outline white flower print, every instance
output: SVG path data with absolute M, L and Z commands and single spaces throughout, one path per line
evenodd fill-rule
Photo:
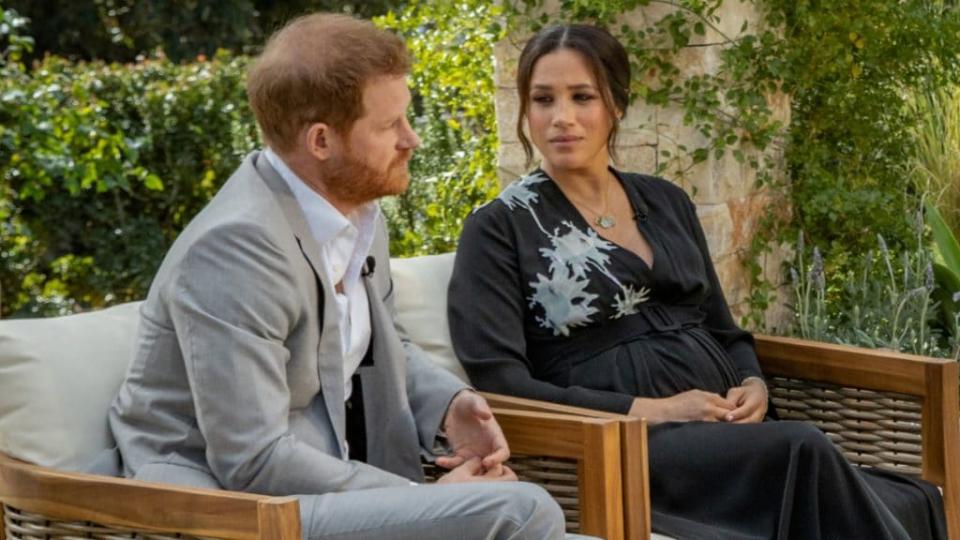
M 650 289 L 646 287 L 642 287 L 638 290 L 634 290 L 631 284 L 621 287 L 621 292 L 615 295 L 613 307 L 617 312 L 610 318 L 615 319 L 638 313 L 639 305 L 649 300 Z
M 529 298 L 529 306 L 533 308 L 539 305 L 544 311 L 544 316 L 535 318 L 542 327 L 553 330 L 554 335 L 560 335 L 569 336 L 571 328 L 585 325 L 592 321 L 590 317 L 599 310 L 589 304 L 597 298 L 596 294 L 589 293 L 585 289 L 590 281 L 586 279 L 576 279 L 564 264 L 552 272 L 550 277 L 537 273 L 538 281 L 529 283 L 535 290 L 534 294 Z
M 533 212 L 531 205 L 537 202 L 539 195 L 529 188 L 531 185 L 545 181 L 547 177 L 538 171 L 530 175 L 524 177 L 508 186 L 500 193 L 499 197 L 512 211 L 518 207 L 526 208 L 528 211 Z
M 550 270 L 555 273 L 560 266 L 569 266 L 576 278 L 584 278 L 591 266 L 601 271 L 605 270 L 609 262 L 609 256 L 606 252 L 614 248 L 613 244 L 601 238 L 592 228 L 585 233 L 568 220 L 561 223 L 568 228 L 567 233 L 560 235 L 559 228 L 549 237 L 553 248 L 541 248 L 540 251 L 543 256 L 551 260 Z

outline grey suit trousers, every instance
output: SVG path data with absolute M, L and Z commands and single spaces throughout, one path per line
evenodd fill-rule
M 299 495 L 302 534 L 305 540 L 539 540 L 590 538 L 564 533 L 562 528 L 564 521 L 561 509 L 548 493 L 538 486 L 523 482 L 480 482 L 457 484 L 427 484 L 405 487 L 376 488 L 317 495 Z M 136 475 L 137 480 L 172 483 L 204 488 L 221 489 L 216 479 L 202 471 L 169 465 L 149 465 L 141 468 Z

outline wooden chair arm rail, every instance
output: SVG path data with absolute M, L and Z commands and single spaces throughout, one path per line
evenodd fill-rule
M 259 539 L 300 540 L 299 503 L 295 497 L 274 497 L 226 491 L 202 489 L 55 470 L 25 463 L 0 454 L 0 501 L 23 510 L 65 520 L 90 521 L 112 526 L 238 540 Z
M 514 454 L 538 455 L 571 459 L 583 459 L 587 446 L 595 442 L 591 439 L 597 432 L 602 434 L 613 433 L 615 438 L 609 444 L 619 445 L 619 429 L 616 419 L 591 418 L 587 417 L 527 410 L 505 409 L 494 406 L 493 411 Z
M 548 413 L 580 416 L 594 418 L 621 419 L 629 418 L 629 416 L 592 409 L 578 407 L 531 399 L 517 397 L 488 392 L 479 392 L 487 400 L 491 407 L 518 410 L 536 411 Z
M 912 395 L 924 395 L 927 390 L 928 380 L 932 373 L 956 371 L 957 363 L 950 359 L 933 358 L 883 350 L 879 350 L 775 336 L 755 335 L 756 348 L 761 368 L 765 374 L 813 380 L 876 390 L 904 393 Z

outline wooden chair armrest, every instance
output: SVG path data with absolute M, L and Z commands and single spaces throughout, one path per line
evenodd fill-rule
M 523 398 L 488 392 L 479 392 L 492 407 L 517 410 L 537 411 L 541 412 L 589 417 L 594 418 L 608 418 L 613 419 L 630 418 L 626 416 L 609 412 L 554 403 L 545 401 Z
M 843 385 L 922 396 L 927 394 L 933 373 L 946 375 L 951 371 L 956 373 L 957 363 L 951 359 L 934 358 L 883 350 L 871 349 L 776 336 L 755 335 L 756 348 L 761 368 L 765 374 L 828 382 Z
M 922 476 L 927 480 L 943 487 L 945 508 L 950 538 L 960 539 L 960 374 L 956 360 L 926 357 L 884 350 L 877 350 L 782 337 L 756 335 L 755 339 L 759 362 L 765 375 L 817 381 L 870 390 L 901 393 L 920 397 L 922 402 L 921 426 L 922 448 Z
M 90 521 L 117 527 L 239 540 L 300 540 L 301 535 L 298 500 L 294 497 L 274 497 L 226 491 L 202 489 L 55 470 L 25 463 L 0 454 L 0 502 L 27 511 L 65 520 Z
M 494 412 L 510 446 L 513 455 L 524 455 L 571 459 L 578 463 L 578 484 L 580 512 L 580 533 L 610 539 L 624 538 L 623 494 L 621 476 L 621 454 L 620 427 L 617 419 L 588 418 L 583 416 L 565 415 L 526 410 L 494 408 Z

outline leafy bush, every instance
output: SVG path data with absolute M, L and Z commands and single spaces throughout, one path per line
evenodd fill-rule
M 404 35 L 415 59 L 412 74 L 412 85 L 416 93 L 413 124 L 424 142 L 411 161 L 411 184 L 406 194 L 384 201 L 384 210 L 389 219 L 392 255 L 400 256 L 447 252 L 455 249 L 464 219 L 471 210 L 494 196 L 499 188 L 496 171 L 497 133 L 494 105 L 493 44 L 504 35 L 498 21 L 500 10 L 490 0 L 463 0 L 444 2 L 412 0 L 400 14 L 391 13 L 376 20 L 378 24 L 398 31 Z
M 259 46 L 268 35 L 291 17 L 313 11 L 343 11 L 368 17 L 384 13 L 397 3 L 391 0 L 344 1 L 340 0 L 181 0 L 177 1 L 133 0 L 3 0 L 5 5 L 36 22 L 32 31 L 36 40 L 36 59 L 48 53 L 76 60 L 133 61 L 140 55 L 151 55 L 158 49 L 175 61 L 191 60 L 201 53 L 211 56 L 220 48 L 240 53 Z
M 914 150 L 912 130 L 920 118 L 909 109 L 909 90 L 943 86 L 960 77 L 960 10 L 929 0 L 833 2 L 806 0 L 764 0 L 770 23 L 783 26 L 783 39 L 775 44 L 785 88 L 793 97 L 787 156 L 792 185 L 796 224 L 815 242 L 837 256 L 864 252 L 870 247 L 872 234 L 880 231 L 895 248 L 910 249 L 912 230 L 907 215 L 916 207 L 923 187 L 915 188 L 909 181 Z
M 73 63 L 51 55 L 28 71 L 19 61 L 25 50 L 18 37 L 9 39 L 11 45 L 0 85 L 0 288 L 4 293 L 0 315 L 48 315 L 142 298 L 167 248 L 185 224 L 208 201 L 246 153 L 258 146 L 257 131 L 242 88 L 247 58 L 220 51 L 213 59 L 178 65 L 163 57 L 133 64 Z M 454 4 L 412 3 L 400 18 L 387 16 L 379 22 L 404 33 L 417 60 L 414 70 L 415 102 L 414 123 L 424 141 L 411 166 L 413 180 L 408 194 L 385 203 L 396 256 L 453 250 L 465 215 L 496 192 L 495 158 L 496 134 L 493 106 L 492 44 L 499 36 L 495 10 L 486 2 L 472 0 Z M 431 21 L 445 18 L 454 23 L 439 29 Z
M 6 293 L 2 314 L 48 314 L 142 298 L 167 247 L 185 224 L 207 201 L 257 142 L 255 125 L 247 106 L 242 83 L 247 59 L 222 53 L 211 60 L 180 66 L 162 58 L 133 65 L 72 63 L 50 56 L 29 72 L 8 67 L 0 87 L 0 164 L 5 224 L 0 242 L 0 286 Z

